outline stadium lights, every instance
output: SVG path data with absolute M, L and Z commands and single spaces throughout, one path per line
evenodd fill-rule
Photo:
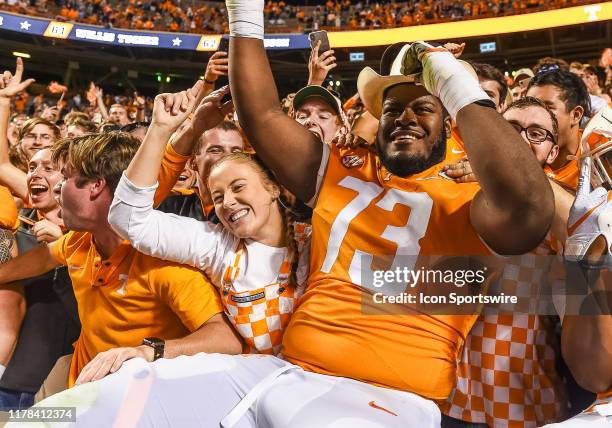
M 12 54 L 17 57 L 25 58 L 30 59 L 31 57 L 31 55 L 30 54 L 16 51 L 13 51 Z
M 335 84 L 336 86 L 340 86 L 341 82 L 340 81 L 336 81 Z

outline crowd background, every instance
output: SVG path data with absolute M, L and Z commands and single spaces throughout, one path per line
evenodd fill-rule
M 266 32 L 300 32 L 322 29 L 338 31 L 402 27 L 470 19 L 487 18 L 528 13 L 592 3 L 595 0 L 452 0 L 396 1 L 323 1 L 301 2 L 299 6 L 290 2 L 268 0 L 265 7 Z M 96 0 L 92 1 L 76 0 L 1 0 L 0 10 L 55 19 L 118 28 L 193 33 L 228 33 L 227 14 L 223 3 L 197 0 L 150 0 Z

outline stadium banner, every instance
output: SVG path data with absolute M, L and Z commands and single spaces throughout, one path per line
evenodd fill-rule
M 164 32 L 134 31 L 74 23 L 63 22 L 9 13 L 0 12 L 0 30 L 6 30 L 46 37 L 122 46 L 205 51 L 217 51 L 221 38 L 229 36 L 215 35 L 204 35 Z M 302 34 L 276 34 L 265 36 L 264 44 L 267 50 L 280 50 L 309 49 L 309 42 L 307 36 Z
M 388 45 L 398 42 L 408 42 L 420 40 L 445 40 L 490 35 L 520 32 L 581 24 L 612 19 L 612 2 L 600 3 L 541 12 L 537 12 L 511 16 L 477 19 L 453 22 L 387 29 L 360 31 L 328 32 L 329 41 L 332 48 L 346 48 Z

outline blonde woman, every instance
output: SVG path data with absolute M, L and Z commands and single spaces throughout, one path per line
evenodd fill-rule
M 233 154 L 221 159 L 212 167 L 207 183 L 221 225 L 160 212 L 153 209 L 153 200 L 157 185 L 157 179 L 165 146 L 171 135 L 187 117 L 195 104 L 202 87 L 199 81 L 192 89 L 178 94 L 160 94 L 155 101 L 152 123 L 142 145 L 119 183 L 109 215 L 109 223 L 139 251 L 161 258 L 191 265 L 204 271 L 218 288 L 228 317 L 242 337 L 251 353 L 278 354 L 281 348 L 282 334 L 293 311 L 295 300 L 301 293 L 306 277 L 306 259 L 301 251 L 309 230 L 304 225 L 293 223 L 290 211 L 281 199 L 281 189 L 267 169 L 252 156 L 242 153 Z M 224 88 L 204 98 L 193 119 L 204 130 L 215 127 L 232 107 L 231 101 L 221 105 L 221 99 L 229 90 Z

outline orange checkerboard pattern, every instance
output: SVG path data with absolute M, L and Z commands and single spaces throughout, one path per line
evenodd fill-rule
M 273 284 L 264 288 L 253 291 L 235 294 L 230 292 L 227 296 L 222 296 L 228 317 L 249 347 L 249 352 L 276 355 L 280 352 L 283 332 L 288 324 L 292 314 L 295 301 L 295 290 L 291 287 L 285 287 L 281 284 Z
M 547 253 L 541 247 L 536 253 L 509 259 L 504 268 L 501 279 L 491 290 L 519 297 L 519 307 L 527 310 L 518 312 L 516 307 L 500 308 L 485 307 L 467 338 L 458 365 L 457 384 L 446 402 L 441 406 L 444 413 L 451 417 L 474 423 L 485 423 L 494 428 L 521 428 L 534 427 L 562 419 L 567 412 L 565 387 L 555 370 L 556 360 L 559 350 L 555 332 L 555 322 L 552 316 L 536 315 L 540 313 L 550 313 L 550 299 L 542 299 L 541 295 L 553 257 L 538 257 Z

